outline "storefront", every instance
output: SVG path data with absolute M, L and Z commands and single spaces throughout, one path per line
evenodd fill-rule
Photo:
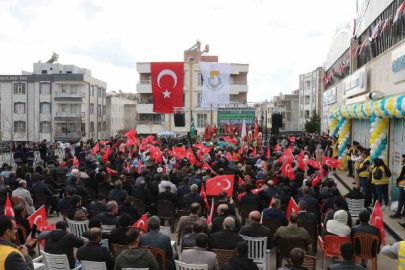
M 365 146 L 363 147 L 369 148 L 370 146 L 370 135 L 371 123 L 369 120 L 357 119 L 352 119 L 352 137 L 353 141 L 356 141 L 360 143 L 360 145 Z

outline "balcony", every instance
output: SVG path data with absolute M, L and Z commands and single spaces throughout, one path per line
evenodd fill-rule
M 153 113 L 153 102 L 151 103 L 144 103 L 140 104 L 140 103 L 137 104 L 136 109 L 137 113 Z
M 75 132 L 63 133 L 63 132 L 56 135 L 54 136 L 54 140 L 57 141 L 71 142 L 78 143 L 76 142 L 83 137 L 81 135 L 85 136 L 85 134 L 77 133 L 79 132 Z
M 84 92 L 73 93 L 69 93 L 57 92 L 54 95 L 54 99 L 55 101 L 70 102 L 83 102 L 83 98 L 86 96 Z
M 55 113 L 55 117 L 54 120 L 57 121 L 63 122 L 74 121 L 81 121 L 82 118 L 85 118 L 85 112 L 64 112 L 58 111 Z

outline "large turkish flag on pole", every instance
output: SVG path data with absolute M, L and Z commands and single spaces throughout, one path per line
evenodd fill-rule
M 163 62 L 159 63 L 151 63 L 151 81 L 153 97 L 154 101 L 153 106 L 153 112 L 158 113 L 173 113 L 173 107 L 183 107 L 183 93 L 184 87 L 183 85 L 184 81 L 183 77 L 184 69 L 184 63 L 168 62 Z
M 207 180 L 206 185 L 206 195 L 213 196 L 219 196 L 220 192 L 225 192 L 229 195 L 227 196 L 232 196 L 233 190 L 234 179 L 234 175 L 220 175 L 222 176 L 217 176 L 213 178 Z

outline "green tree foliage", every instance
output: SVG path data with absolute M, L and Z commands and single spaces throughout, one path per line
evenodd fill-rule
M 318 133 L 320 132 L 321 124 L 321 120 L 319 115 L 314 111 L 313 111 L 312 115 L 309 121 L 307 120 L 305 124 L 305 130 L 309 133 Z

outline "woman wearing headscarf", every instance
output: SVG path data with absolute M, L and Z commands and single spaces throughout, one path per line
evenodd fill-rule
M 323 158 L 325 154 L 324 150 L 322 149 L 322 145 L 320 144 L 318 144 L 316 149 L 315 152 L 315 157 L 316 161 L 323 163 L 321 162 L 323 162 Z
M 389 208 L 388 203 L 388 193 L 389 177 L 391 177 L 391 173 L 390 169 L 386 166 L 383 160 L 379 158 L 375 158 L 372 163 L 374 163 L 371 168 L 372 172 L 372 184 L 374 184 L 378 199 L 381 205 L 382 210 L 384 210 Z M 383 201 L 384 199 L 385 205 L 382 205 Z
M 342 236 L 350 236 L 351 232 L 351 228 L 350 227 L 346 225 L 348 221 L 348 215 L 346 211 L 344 210 L 340 210 L 335 212 L 333 220 L 329 220 L 326 224 L 326 230 L 327 234 L 331 235 Z

